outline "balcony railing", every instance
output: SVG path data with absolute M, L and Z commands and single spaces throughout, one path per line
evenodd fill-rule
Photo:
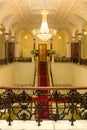
M 0 65 L 4 65 L 8 63 L 7 62 L 6 59 L 0 59 Z
M 14 60 L 16 62 L 32 62 L 32 58 L 30 57 L 15 57 Z
M 25 120 L 23 121 L 30 120 L 35 120 L 38 122 L 38 126 L 42 125 L 41 124 L 41 121 L 46 120 L 52 120 L 56 121 L 61 120 L 69 120 L 71 123 L 71 125 L 74 125 L 74 121 L 77 120 L 86 120 L 87 118 L 87 87 L 75 87 L 71 86 L 57 87 L 30 87 L 26 86 L 20 87 L 0 87 L 0 119 L 3 120 L 7 120 L 9 124 L 10 125 L 11 125 L 11 121 L 16 120 Z

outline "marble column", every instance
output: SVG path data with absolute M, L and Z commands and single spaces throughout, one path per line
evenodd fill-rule
M 14 62 L 15 53 L 14 55 L 15 51 L 15 35 L 13 35 L 11 36 L 12 48 L 12 54 L 13 60 Z
M 74 46 L 75 40 L 75 36 L 72 36 L 71 41 L 71 60 L 73 63 L 74 53 Z
M 78 50 L 78 64 L 80 64 L 81 60 L 81 42 L 82 36 L 82 32 L 78 32 L 78 41 L 79 45 Z
M 67 41 L 66 46 L 66 57 L 71 57 L 71 46 L 70 42 Z
M 9 38 L 9 31 L 5 31 L 5 57 L 7 64 L 9 62 L 8 55 L 8 50 Z
M 50 39 L 50 51 L 53 49 L 52 42 L 54 40 Z
M 33 42 L 33 50 L 37 49 L 36 48 L 36 44 L 35 46 L 36 42 L 36 39 L 34 37 Z

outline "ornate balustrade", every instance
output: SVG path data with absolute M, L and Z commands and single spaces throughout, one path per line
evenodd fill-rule
M 69 120 L 71 123 L 71 125 L 74 125 L 74 121 L 77 120 L 86 120 L 87 118 L 87 87 L 75 87 L 71 86 L 57 87 L 35 87 L 24 86 L 20 87 L 20 86 L 18 87 L 0 87 L 0 119 L 2 120 L 6 120 L 10 123 L 8 124 L 11 125 L 11 121 L 16 120 L 25 120 L 23 121 L 30 120 L 35 120 L 38 122 L 38 126 L 41 125 L 41 121 L 46 120 L 52 120 L 56 121 L 61 120 Z
M 80 64 L 85 65 L 87 65 L 87 59 L 81 59 Z
M 30 57 L 15 57 L 14 60 L 16 62 L 32 62 L 32 58 Z
M 0 59 L 0 65 L 2 65 L 7 64 L 7 63 L 6 59 Z
M 57 62 L 71 62 L 71 58 L 69 57 L 54 57 L 54 61 Z

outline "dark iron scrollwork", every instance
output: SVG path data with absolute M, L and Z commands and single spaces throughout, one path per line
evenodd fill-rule
M 5 114 L 5 116 L 7 116 L 8 114 L 7 120 L 9 123 L 9 125 L 11 125 L 12 117 L 11 119 L 11 114 L 13 109 L 13 105 L 15 101 L 15 96 L 16 98 L 15 93 L 12 93 L 14 92 L 10 89 L 8 89 L 6 90 L 1 94 L 0 95 L 0 118 L 3 119 Z M 5 118 L 6 118 L 6 117 L 5 117 Z
M 16 94 L 16 98 L 14 106 L 13 112 L 17 117 L 18 119 L 23 120 L 30 120 L 32 116 L 32 106 L 33 102 L 32 97 L 28 95 L 25 91 L 23 91 L 19 94 L 21 95 Z
M 49 117 L 50 119 L 55 121 L 60 120 L 61 120 L 65 117 L 66 111 L 65 112 L 66 108 L 66 103 L 64 95 L 63 95 L 59 92 L 58 91 L 54 91 L 52 94 L 52 96 L 49 100 L 49 102 L 54 102 L 50 105 L 53 105 L 51 107 L 53 108 L 51 108 L 53 112 L 51 113 L 49 113 Z
M 30 91 L 22 90 L 18 92 L 14 90 L 8 89 L 7 89 L 0 93 L 0 119 L 4 119 L 8 121 L 10 126 L 12 121 L 16 119 L 17 120 L 25 120 L 23 121 L 30 120 L 35 120 L 39 123 L 37 124 L 40 125 L 41 121 L 46 120 L 54 120 L 54 121 L 67 119 L 71 121 L 71 125 L 73 125 L 75 120 L 78 118 L 75 116 L 79 116 L 79 119 L 87 119 L 87 93 L 81 94 L 76 90 L 71 90 L 66 93 L 63 93 L 57 90 L 35 90 L 30 93 L 28 92 Z
M 73 123 L 75 120 L 75 116 L 74 118 L 75 112 L 78 116 L 78 104 L 79 104 L 81 100 L 81 96 L 79 92 L 76 91 L 78 90 L 70 90 L 68 94 L 67 95 L 68 100 L 67 98 L 68 108 L 68 114 L 70 112 L 71 117 L 70 122 L 71 120 L 71 125 L 75 125 Z
M 79 105 L 79 112 L 81 119 L 83 119 L 87 120 L 87 92 L 83 94 L 82 93 L 81 100 L 81 101 Z

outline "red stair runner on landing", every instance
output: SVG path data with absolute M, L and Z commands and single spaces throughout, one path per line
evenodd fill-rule
M 44 86 L 49 86 L 49 80 L 48 73 L 48 69 L 47 62 L 39 62 L 38 65 L 38 85 L 39 87 Z

